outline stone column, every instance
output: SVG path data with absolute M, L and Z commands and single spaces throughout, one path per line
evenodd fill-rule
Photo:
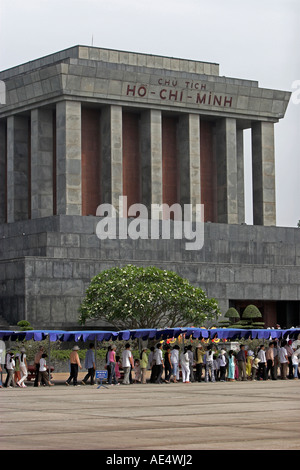
M 20 220 L 26 220 L 29 216 L 29 205 L 28 201 L 29 197 L 29 160 L 30 156 L 29 149 L 29 122 L 27 117 L 16 115 L 7 118 L 7 221 L 8 223 Z
M 101 139 L 101 189 L 102 195 L 101 199 L 103 203 L 111 204 L 119 212 L 119 196 L 123 196 L 123 185 L 122 162 L 123 158 L 122 149 L 122 107 L 120 106 L 111 105 L 104 108 L 101 112 L 101 122 L 100 127 Z
M 237 148 L 236 125 L 236 120 L 232 118 L 222 118 L 216 122 L 216 151 L 217 173 L 217 205 L 218 223 L 233 224 L 238 223 L 238 205 L 237 198 L 238 194 L 237 187 Z
M 53 127 L 53 115 L 52 110 L 40 108 L 31 111 L 31 117 L 31 217 L 36 218 L 45 217 L 53 215 Z
M 245 222 L 245 201 L 244 178 L 244 136 L 243 129 L 237 129 L 237 188 L 238 210 L 238 223 L 241 224 Z
M 81 193 L 81 103 L 70 101 L 63 101 L 56 104 L 56 154 L 57 162 L 56 166 L 57 192 L 57 214 L 76 215 L 81 215 L 82 202 Z
M 252 126 L 252 168 L 253 190 L 253 221 L 254 225 L 276 225 L 276 205 L 275 182 L 275 168 L 274 145 L 274 124 L 270 122 L 255 122 Z
M 196 204 L 201 204 L 201 190 L 200 167 L 200 119 L 198 114 L 185 114 L 179 117 L 177 138 L 178 154 L 178 162 L 180 177 L 180 202 L 183 208 L 183 204 L 192 204 L 192 216 L 195 221 Z
M 3 120 L 0 123 L 0 223 L 6 223 L 6 124 Z
M 161 111 L 151 109 L 148 111 L 144 111 L 141 115 L 141 126 L 140 130 L 141 148 L 141 163 L 142 185 L 142 202 L 147 208 L 150 217 L 150 210 L 151 204 L 158 204 L 160 207 L 163 203 L 162 192 L 162 120 Z

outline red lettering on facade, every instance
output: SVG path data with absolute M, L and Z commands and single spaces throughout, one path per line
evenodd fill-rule
M 127 85 L 127 97 L 131 92 L 133 97 L 134 95 L 135 97 L 135 93 L 136 87 L 135 85 L 133 88 L 130 88 L 130 85 Z
M 176 100 L 177 102 L 177 97 L 178 93 L 177 91 L 173 92 L 170 90 L 169 95 L 169 100 L 172 100 L 173 97 L 175 102 Z
M 147 91 L 145 87 L 144 86 L 140 86 L 138 90 L 138 94 L 140 97 L 144 97 L 146 95 Z
M 206 102 L 206 92 L 201 98 L 201 94 L 199 93 L 197 93 L 197 96 L 196 103 L 205 104 Z
M 224 106 L 225 108 L 227 103 L 228 104 L 230 108 L 232 105 L 232 97 L 228 98 L 229 97 L 225 96 L 224 101 Z
M 216 105 L 216 102 L 220 107 L 222 103 L 222 96 L 219 97 L 219 99 L 216 95 L 214 96 L 213 105 Z

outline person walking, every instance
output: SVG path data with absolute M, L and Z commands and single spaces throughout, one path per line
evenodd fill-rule
M 252 380 L 255 381 L 257 380 L 257 374 L 259 366 L 260 360 L 258 357 L 256 357 L 253 362 L 252 367 Z
M 77 381 L 78 377 L 78 372 L 79 368 L 82 369 L 78 353 L 79 348 L 76 344 L 76 346 L 74 346 L 72 351 L 70 355 L 70 375 L 66 382 L 64 383 L 68 386 L 73 379 L 73 385 L 76 386 L 78 385 Z
M 11 352 L 7 354 L 6 358 L 6 362 L 7 378 L 4 386 L 8 388 L 15 387 L 14 375 L 15 369 L 15 363 L 14 356 L 13 352 Z
M 259 350 L 257 356 L 260 360 L 258 371 L 258 380 L 266 380 L 266 361 L 265 346 L 263 345 L 261 345 Z
M 34 387 L 36 387 L 38 386 L 39 370 L 40 364 L 40 360 L 44 351 L 44 347 L 40 345 L 38 350 L 35 355 L 34 359 L 35 371 L 35 376 Z M 43 377 L 42 380 L 43 382 Z
M 146 384 L 146 377 L 148 362 L 147 347 L 144 347 L 141 352 L 140 357 L 141 378 L 141 382 L 142 384 Z
M 20 369 L 21 376 L 20 380 L 16 382 L 19 387 L 26 388 L 25 381 L 28 375 L 28 369 L 26 357 L 26 352 L 25 348 L 22 348 L 20 351 L 21 353 L 19 357 Z
M 162 343 L 158 343 L 154 352 L 154 355 L 153 359 L 155 362 L 155 383 L 159 384 L 162 383 L 162 377 L 164 366 L 164 364 L 162 352 Z
M 196 346 L 195 355 L 195 359 L 196 369 L 195 380 L 199 382 L 203 381 L 202 380 L 203 361 L 203 357 L 205 353 L 201 344 L 200 343 Z
M 288 366 L 287 376 L 289 379 L 293 379 L 293 368 L 292 359 L 293 351 L 292 344 L 292 340 L 288 340 L 285 346 L 286 352 L 287 350 L 288 362 Z
M 185 383 L 190 383 L 190 360 L 188 352 L 188 347 L 186 346 L 185 345 L 184 349 L 180 355 L 180 361 L 182 373 L 182 382 Z
M 119 385 L 119 384 L 116 378 L 115 366 L 116 362 L 116 346 L 114 343 L 111 347 L 111 349 L 109 352 L 108 356 L 108 360 L 110 368 L 110 375 L 108 383 L 110 385 Z
M 124 373 L 124 377 L 123 382 L 124 385 L 130 385 L 130 383 L 129 379 L 131 367 L 133 368 L 134 366 L 133 357 L 131 352 L 131 348 L 129 343 L 125 344 L 125 349 L 122 353 L 122 365 Z
M 291 356 L 293 368 L 293 379 L 297 379 L 298 377 L 299 358 L 296 352 L 296 348 L 294 348 L 293 351 L 292 358 Z
M 154 350 L 155 350 L 154 346 L 151 346 L 150 348 L 150 352 L 148 358 L 148 367 L 150 370 L 151 371 L 150 376 L 150 383 L 154 383 L 154 379 L 155 379 L 154 375 L 155 371 L 154 366 L 155 364 L 153 359 L 154 357 Z
M 43 353 L 41 358 L 40 361 L 39 371 L 38 382 L 38 387 L 40 387 L 41 381 L 43 377 L 43 383 L 48 384 L 46 385 L 51 386 L 55 385 L 49 380 L 47 373 L 46 359 L 47 355 L 46 353 Z
M 170 357 L 172 369 L 173 382 L 176 384 L 179 379 L 179 351 L 180 349 L 178 345 L 176 345 L 172 348 L 171 355 L 171 359 Z
M 269 346 L 266 351 L 266 358 L 267 364 L 266 373 L 267 379 L 271 378 L 273 380 L 277 380 L 275 376 L 275 370 L 274 351 L 274 342 L 271 342 L 270 341 Z
M 240 345 L 240 350 L 237 354 L 238 371 L 239 375 L 238 380 L 243 380 L 243 381 L 247 380 L 246 369 L 246 362 L 245 347 L 242 343 L 242 345 Z
M 86 354 L 85 359 L 85 367 L 88 371 L 81 383 L 86 386 L 88 380 L 90 379 L 90 384 L 93 385 L 95 384 L 95 373 L 96 367 L 95 362 L 94 343 L 90 343 L 89 348 Z
M 170 379 L 172 371 L 171 356 L 171 347 L 168 345 L 167 345 L 165 354 L 164 358 L 165 372 L 165 381 L 166 383 L 170 383 Z
M 272 342 L 274 343 L 274 348 L 273 352 L 274 356 L 274 375 L 276 381 L 278 378 L 278 371 L 280 367 L 279 354 L 279 344 L 278 339 L 276 339 Z
M 192 345 L 188 345 L 187 347 L 188 357 L 189 355 L 189 360 L 190 378 L 190 382 L 194 382 L 194 369 L 193 371 L 194 363 L 194 355 L 192 349 Z
M 228 372 L 227 376 L 228 380 L 234 382 L 235 380 L 235 362 L 234 351 L 232 350 L 230 350 L 228 354 Z
M 285 346 L 287 345 L 287 341 L 285 340 L 283 340 L 281 344 L 281 346 L 278 350 L 278 355 L 280 364 L 280 368 L 281 380 L 285 380 L 287 379 L 288 363 L 288 355 Z
M 206 361 L 205 380 L 206 384 L 210 380 L 211 382 L 215 382 L 215 377 L 213 369 L 213 351 L 211 346 L 208 346 L 208 348 L 205 355 Z
M 226 367 L 227 363 L 226 358 L 226 351 L 223 349 L 222 349 L 219 356 L 218 360 L 219 360 L 220 378 L 220 382 L 225 382 L 226 374 Z

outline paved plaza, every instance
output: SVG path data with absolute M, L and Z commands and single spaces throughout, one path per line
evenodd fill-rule
M 0 390 L 0 429 L 1 433 L 0 450 L 85 450 L 89 449 L 94 450 L 122 451 L 147 450 L 175 451 L 198 450 L 300 450 L 300 380 L 272 381 L 255 382 L 170 384 L 135 384 L 128 386 L 112 386 L 108 388 L 98 388 L 94 386 L 67 387 L 64 383 L 65 378 L 54 374 L 55 387 L 34 388 L 31 382 L 26 389 L 14 388 Z

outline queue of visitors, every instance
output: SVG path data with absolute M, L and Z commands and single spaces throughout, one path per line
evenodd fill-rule
M 127 385 L 134 383 L 146 383 L 146 371 L 150 371 L 149 383 L 164 383 L 177 382 L 181 379 L 183 383 L 200 382 L 220 382 L 240 380 L 283 380 L 300 378 L 299 363 L 300 349 L 292 348 L 292 341 L 283 341 L 279 345 L 276 340 L 269 342 L 268 346 L 260 345 L 256 353 L 241 343 L 238 351 L 219 349 L 213 345 L 204 346 L 200 343 L 192 351 L 192 345 L 184 346 L 181 351 L 178 345 L 172 347 L 167 344 L 163 353 L 163 343 L 158 343 L 155 348 L 151 346 L 149 356 L 147 353 L 148 349 L 144 348 L 140 355 L 140 359 L 133 360 L 130 344 L 126 344 L 125 349 L 122 354 L 122 359 L 118 355 L 115 363 L 119 371 L 123 369 L 124 373 L 124 379 L 120 382 L 120 371 L 116 381 L 113 372 L 112 363 L 110 359 L 110 351 L 108 351 L 106 364 L 109 385 L 121 383 Z
M 222 349 L 218 350 L 217 346 L 212 344 L 205 347 L 200 342 L 193 351 L 192 345 L 186 346 L 181 350 L 177 344 L 173 347 L 166 345 L 163 351 L 163 342 L 158 343 L 155 347 L 151 347 L 148 355 L 148 348 L 144 347 L 140 354 L 140 358 L 134 360 L 130 344 L 126 344 L 121 356 L 116 354 L 116 345 L 109 346 L 106 356 L 105 364 L 108 385 L 129 385 L 133 383 L 147 384 L 147 370 L 150 374 L 148 382 L 157 384 L 183 381 L 183 383 L 200 382 L 214 382 L 260 380 L 283 380 L 300 378 L 299 363 L 300 350 L 292 347 L 293 342 L 284 340 L 280 343 L 275 340 L 270 342 L 267 347 L 263 343 L 255 352 L 245 345 L 240 344 L 238 351 Z M 28 369 L 25 348 L 21 348 L 20 354 L 15 354 L 9 350 L 6 354 L 5 368 L 7 373 L 4 387 L 9 388 L 17 386 L 23 388 L 28 375 Z M 48 357 L 41 345 L 34 358 L 35 370 L 35 379 L 34 386 L 46 385 L 50 386 L 54 385 L 49 378 L 46 361 Z M 95 359 L 94 344 L 91 343 L 85 357 L 85 366 L 87 373 L 81 382 L 82 385 L 95 384 L 96 363 Z M 78 354 L 79 346 L 74 346 L 70 356 L 70 375 L 65 383 L 68 387 L 72 382 L 74 386 L 78 385 L 78 372 L 82 367 Z

